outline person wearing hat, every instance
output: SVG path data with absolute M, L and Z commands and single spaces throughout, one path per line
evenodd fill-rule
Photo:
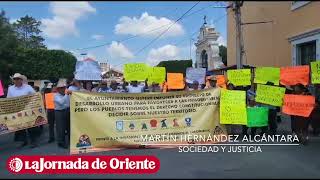
M 216 80 L 215 76 L 208 76 L 206 79 L 206 87 L 205 85 L 204 89 L 215 88 L 216 86 Z
M 70 104 L 69 93 L 70 95 L 71 91 L 65 91 L 66 89 L 66 83 L 61 81 L 57 83 L 57 93 L 55 93 L 54 98 L 55 119 L 56 123 L 57 142 L 59 147 L 66 149 L 68 148 L 65 137 L 66 133 L 70 133 L 69 128 L 68 130 L 69 117 L 70 115 L 68 109 L 69 111 Z M 64 93 L 67 92 L 67 94 Z
M 13 85 L 8 88 L 7 97 L 7 98 L 16 97 L 27 95 L 30 95 L 36 93 L 34 89 L 29 85 L 23 82 L 27 78 L 19 73 L 15 73 L 12 78 L 14 85 Z M 22 147 L 28 145 L 27 133 L 28 133 L 31 140 L 31 147 L 33 148 L 37 146 L 36 139 L 36 137 L 34 133 L 32 133 L 30 129 L 26 130 L 20 130 L 15 132 L 15 135 L 14 140 L 17 141 L 22 141 L 22 144 L 19 146 Z

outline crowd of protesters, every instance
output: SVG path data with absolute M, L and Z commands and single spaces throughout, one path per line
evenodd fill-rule
M 247 92 L 247 103 L 248 107 L 266 107 L 269 109 L 268 122 L 268 127 L 250 128 L 250 134 L 253 135 L 257 134 L 258 129 L 261 135 L 266 133 L 273 135 L 277 133 L 278 125 L 281 121 L 280 114 L 280 108 L 273 106 L 255 102 L 256 90 L 256 84 L 252 84 L 251 86 L 235 86 L 231 83 L 226 82 L 226 86 L 222 86 L 218 85 L 215 76 L 207 76 L 205 84 L 199 84 L 198 80 L 190 84 L 185 82 L 185 88 L 180 90 L 169 90 L 166 82 L 161 84 L 147 81 L 142 82 L 134 81 L 127 82 L 124 78 L 122 84 L 121 84 L 114 80 L 109 83 L 105 80 L 100 81 L 99 84 L 95 84 L 91 81 L 79 81 L 75 79 L 67 80 L 66 82 L 60 81 L 55 84 L 47 85 L 41 90 L 46 107 L 49 127 L 49 138 L 48 143 L 57 142 L 57 145 L 62 148 L 68 148 L 68 139 L 70 139 L 70 95 L 75 91 L 102 93 L 132 93 L 155 92 L 184 91 L 189 91 L 221 87 L 230 90 L 242 90 Z M 308 140 L 309 125 L 311 125 L 314 135 L 319 135 L 320 131 L 320 112 L 319 99 L 317 96 L 316 101 L 316 105 L 312 113 L 308 118 L 297 116 L 291 116 L 291 125 L 292 133 L 297 135 L 302 144 L 306 144 Z M 27 77 L 16 72 L 12 78 L 13 85 L 9 86 L 9 88 L 5 90 L 5 97 L 14 97 L 32 94 L 39 90 L 39 87 L 27 85 Z M 41 134 L 43 128 L 41 126 L 15 132 L 15 136 L 14 140 L 22 142 L 20 148 L 29 144 L 28 138 L 32 148 L 38 146 L 38 139 Z M 298 94 L 303 95 L 310 94 L 307 87 L 299 84 L 291 87 L 286 87 L 286 94 Z M 233 134 L 235 133 L 234 129 L 240 127 L 241 129 L 241 125 L 227 125 L 228 133 Z M 249 128 L 246 126 L 242 126 L 242 134 L 247 135 Z M 48 105 L 46 99 L 50 98 L 53 102 Z M 267 85 L 272 85 L 274 84 L 268 81 Z

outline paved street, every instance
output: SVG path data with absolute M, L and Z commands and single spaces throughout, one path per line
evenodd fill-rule
M 32 149 L 28 147 L 21 149 L 16 148 L 17 144 L 13 144 L 13 134 L 5 135 L 0 136 L 1 151 L 0 176 L 2 178 L 94 178 L 251 178 L 320 178 L 320 158 L 319 154 L 320 146 L 320 137 L 312 137 L 309 144 L 306 146 L 301 145 L 297 146 L 262 146 L 262 153 L 179 153 L 177 149 L 140 149 L 94 153 L 98 155 L 155 155 L 160 159 L 161 167 L 157 174 L 149 175 L 88 175 L 84 176 L 78 175 L 41 175 L 33 176 L 23 175 L 16 176 L 11 174 L 7 171 L 5 162 L 9 156 L 14 155 L 67 155 L 69 151 L 57 147 L 55 143 L 47 144 L 47 134 L 45 133 L 41 137 L 40 147 Z M 280 125 L 280 133 L 285 133 L 290 126 L 289 121 L 283 121 Z

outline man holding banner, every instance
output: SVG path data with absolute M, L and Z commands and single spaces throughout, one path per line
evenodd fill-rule
M 67 145 L 65 139 L 66 132 L 67 130 L 67 135 L 70 136 L 70 130 L 68 126 L 68 124 L 70 124 L 70 104 L 69 93 L 70 95 L 71 91 L 67 91 L 67 94 L 65 94 L 66 87 L 65 83 L 60 81 L 57 85 L 57 89 L 58 93 L 55 94 L 54 99 L 55 116 L 56 126 L 57 138 L 58 146 L 62 148 L 67 148 Z
M 26 84 L 23 83 L 24 76 L 19 73 L 15 73 L 13 77 L 12 78 L 14 85 L 13 85 L 8 88 L 7 98 L 22 96 L 29 95 L 36 93 L 34 90 L 30 85 Z M 15 141 L 22 141 L 22 143 L 20 147 L 23 147 L 27 145 L 28 144 L 27 133 L 29 134 L 31 142 L 31 147 L 33 148 L 38 146 L 36 142 L 36 134 L 31 132 L 33 131 L 30 129 L 27 130 L 23 129 L 25 130 L 20 130 L 15 132 Z

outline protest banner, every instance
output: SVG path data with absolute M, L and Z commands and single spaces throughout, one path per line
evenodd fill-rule
M 161 84 L 162 83 L 165 81 L 166 71 L 165 67 L 150 67 L 149 70 L 148 79 L 148 83 L 150 83 L 150 86 L 153 82 Z
M 75 79 L 80 80 L 97 81 L 102 79 L 101 76 L 102 71 L 101 70 L 100 66 L 98 62 L 90 59 L 82 61 L 77 61 L 76 64 Z
M 209 90 L 188 91 L 161 93 L 146 93 L 134 94 L 116 93 L 118 94 L 100 93 L 72 92 L 70 108 L 71 114 L 71 132 L 70 153 L 75 154 L 85 152 L 97 152 L 116 148 L 135 147 L 141 144 L 147 144 L 152 147 L 158 144 L 187 144 L 188 140 L 184 137 L 188 135 L 201 135 L 205 137 L 216 135 L 226 134 L 225 126 L 219 124 L 219 103 L 220 89 L 207 89 Z M 205 142 L 200 140 L 196 143 L 216 143 L 208 141 Z M 160 139 L 155 137 L 163 137 Z
M 171 89 L 183 89 L 185 87 L 184 78 L 182 73 L 167 73 L 167 83 L 169 91 Z
M 0 96 L 3 96 L 4 94 L 3 86 L 2 85 L 2 81 L 0 79 Z
M 126 81 L 144 81 L 148 78 L 149 66 L 144 63 L 129 63 L 124 65 L 124 77 Z
M 320 84 L 320 60 L 312 62 L 311 63 L 311 80 L 312 84 Z
M 284 101 L 282 109 L 282 112 L 289 115 L 293 115 L 305 117 L 309 117 L 315 106 L 315 98 L 314 96 L 304 95 L 298 95 L 286 94 L 284 97 Z
M 186 82 L 189 83 L 193 83 L 193 81 L 198 81 L 200 85 L 201 84 L 205 84 L 206 69 L 204 68 L 195 68 L 189 67 L 188 69 L 187 67 L 186 74 Z
M 35 93 L 37 94 L 32 95 L 0 99 L 0 134 L 4 134 L 17 131 L 19 130 L 26 129 L 44 124 L 47 124 L 46 112 L 44 108 L 42 97 L 40 93 Z
M 309 84 L 309 74 L 310 70 L 309 65 L 305 65 L 303 66 L 299 66 L 285 67 L 281 67 L 280 72 L 280 83 L 283 85 L 296 85 L 300 83 L 300 84 L 307 85 Z
M 246 102 L 246 93 L 245 91 L 231 90 L 227 90 L 223 89 L 221 90 L 220 111 L 220 123 L 223 124 L 237 124 L 246 125 L 247 123 Z
M 247 110 L 247 127 L 261 127 L 268 126 L 268 115 L 269 109 L 266 107 L 248 107 Z
M 235 70 L 228 70 L 227 73 L 227 77 L 230 83 L 234 84 L 236 86 L 242 86 L 251 85 L 251 70 L 249 69 L 237 69 Z
M 282 106 L 283 102 L 283 99 L 285 92 L 286 89 L 281 87 L 272 86 L 257 84 L 256 97 L 256 102 L 258 102 L 275 106 Z
M 219 87 L 226 89 L 226 85 L 227 81 L 224 75 L 216 75 L 217 85 Z
M 275 84 L 273 85 L 279 85 L 280 75 L 280 68 L 272 67 L 257 67 L 255 71 L 255 74 L 254 83 L 265 84 L 268 82 L 271 82 Z

